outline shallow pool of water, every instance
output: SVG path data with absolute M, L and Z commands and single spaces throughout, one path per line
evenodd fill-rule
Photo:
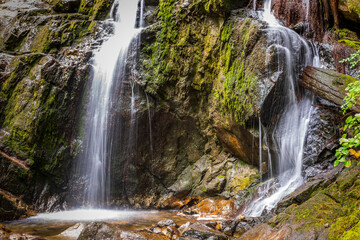
M 171 219 L 179 225 L 181 225 L 189 221 L 197 221 L 193 218 L 190 218 L 183 215 L 179 215 L 177 211 L 146 211 L 124 210 L 92 209 L 78 209 L 74 210 L 50 213 L 41 213 L 32 217 L 16 221 L 1 223 L 3 224 L 14 232 L 28 234 L 46 239 L 67 239 L 77 239 L 73 236 L 66 236 L 60 235 L 62 232 L 78 223 L 101 222 L 105 222 L 115 224 L 122 229 L 127 231 L 131 231 L 145 228 L 149 228 L 162 220 Z

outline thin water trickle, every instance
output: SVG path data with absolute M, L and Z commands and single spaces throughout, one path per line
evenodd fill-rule
M 259 122 L 259 167 L 260 177 L 260 181 L 262 181 L 263 172 L 262 171 L 262 128 L 261 119 L 260 116 L 258 120 Z
M 151 159 L 153 159 L 153 142 L 152 131 L 151 114 L 150 104 L 148 95 L 145 91 L 145 94 L 147 102 L 148 117 L 149 129 L 149 135 L 150 147 L 150 151 Z
M 273 176 L 273 167 L 271 154 L 268 141 L 267 138 L 267 132 L 265 132 L 264 135 L 264 141 L 267 148 L 268 165 L 269 176 L 267 177 L 272 178 Z
M 309 65 L 313 65 L 318 66 L 319 62 L 317 51 L 314 45 L 310 44 L 295 32 L 281 25 L 271 11 L 271 0 L 266 0 L 264 6 L 264 12 L 260 12 L 260 18 L 267 22 L 269 27 L 268 30 L 269 47 L 276 47 L 278 56 L 278 69 L 283 64 L 284 83 L 283 86 L 283 96 L 284 108 L 278 120 L 270 134 L 274 147 L 278 152 L 274 158 L 277 162 L 276 166 L 277 178 L 268 180 L 267 182 L 262 184 L 257 193 L 256 199 L 248 205 L 242 214 L 248 216 L 259 216 L 275 207 L 280 200 L 300 186 L 304 182 L 302 174 L 302 165 L 304 146 L 306 134 L 312 110 L 312 105 L 313 99 L 312 94 L 305 92 L 300 100 L 298 99 L 300 90 L 296 80 L 302 67 Z M 271 155 L 268 151 L 268 163 L 271 163 Z M 261 130 L 261 122 L 259 122 L 259 127 Z M 260 161 L 262 161 L 261 154 Z M 260 149 L 260 155 L 262 150 Z
M 308 22 L 309 18 L 309 9 L 310 5 L 309 0 L 302 0 L 303 6 L 304 9 L 306 14 L 305 19 L 306 22 Z
M 80 166 L 81 171 L 86 180 L 84 191 L 85 202 L 91 206 L 104 205 L 108 200 L 110 186 L 109 179 L 109 172 L 111 155 L 112 133 L 110 126 L 111 110 L 113 107 L 113 101 L 114 95 L 122 84 L 125 74 L 125 69 L 129 47 L 132 41 L 139 31 L 136 27 L 138 5 L 138 1 L 130 0 L 115 0 L 110 15 L 114 18 L 107 21 L 114 29 L 113 34 L 102 45 L 99 51 L 95 53 L 93 60 L 93 78 L 91 84 L 86 126 L 84 141 L 85 143 L 84 152 Z

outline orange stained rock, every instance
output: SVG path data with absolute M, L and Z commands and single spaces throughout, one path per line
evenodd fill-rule
M 187 205 L 192 201 L 196 203 L 200 200 L 200 197 L 190 197 L 182 198 L 174 197 L 170 197 L 165 200 L 162 205 L 164 206 L 162 207 L 168 207 L 178 209 L 183 207 Z
M 229 216 L 233 211 L 234 209 L 234 201 L 232 200 L 217 198 L 208 198 L 201 200 L 197 205 L 192 208 L 193 212 L 196 212 L 200 214 L 207 215 Z
M 234 149 L 239 154 L 241 155 L 244 154 L 244 153 L 237 138 L 230 134 L 227 134 L 227 136 L 229 143 Z

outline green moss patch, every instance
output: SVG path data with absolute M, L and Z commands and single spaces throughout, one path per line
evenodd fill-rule
M 324 189 L 320 189 L 312 194 L 312 197 L 301 205 L 292 205 L 283 212 L 272 219 L 269 222 L 272 226 L 277 228 L 289 225 L 296 227 L 297 232 L 307 233 L 308 232 L 317 232 L 323 236 L 327 236 L 329 240 L 350 239 L 358 239 L 353 237 L 357 237 L 358 233 L 360 217 L 360 199 L 358 193 L 360 190 L 360 176 L 359 167 L 357 166 L 343 171 L 337 179 L 337 180 Z
M 354 49 L 360 49 L 360 40 L 357 35 L 356 33 L 344 28 L 345 29 L 338 29 L 334 30 L 334 34 L 335 33 L 339 43 L 345 44 L 347 46 Z
M 168 97 L 172 98 L 172 94 L 180 96 L 185 102 L 193 103 L 194 108 L 200 108 L 206 105 L 210 99 L 217 104 L 212 107 L 218 109 L 225 115 L 230 115 L 240 124 L 244 124 L 249 117 L 254 113 L 254 103 L 257 94 L 256 73 L 258 66 L 258 57 L 256 51 L 252 51 L 257 42 L 259 29 L 251 19 L 246 19 L 240 23 L 237 19 L 226 21 L 226 1 L 195 1 L 184 10 L 178 2 L 160 0 L 158 17 L 161 27 L 154 42 L 147 42 L 143 50 L 142 69 L 144 84 L 148 93 L 164 98 Z M 190 95 L 183 95 L 186 91 Z
M 90 20 L 100 20 L 105 19 L 108 15 L 114 0 L 94 0 L 92 4 L 89 0 L 81 0 L 80 6 L 78 12 L 84 14 L 88 16 Z

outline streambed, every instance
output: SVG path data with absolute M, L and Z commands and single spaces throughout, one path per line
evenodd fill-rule
M 112 225 L 118 229 L 125 231 L 134 231 L 151 228 L 151 227 L 156 225 L 159 221 L 170 219 L 180 226 L 188 222 L 194 223 L 199 221 L 205 223 L 214 220 L 218 220 L 222 219 L 215 216 L 205 217 L 198 218 L 200 216 L 186 216 L 181 214 L 177 211 L 167 211 L 149 210 L 145 211 L 141 210 L 119 210 L 97 209 L 79 209 L 74 210 L 50 213 L 41 213 L 32 217 L 20 220 L 1 223 L 15 233 L 24 234 L 38 237 L 41 239 L 47 239 L 68 240 L 77 239 L 86 224 L 93 222 L 104 222 Z

